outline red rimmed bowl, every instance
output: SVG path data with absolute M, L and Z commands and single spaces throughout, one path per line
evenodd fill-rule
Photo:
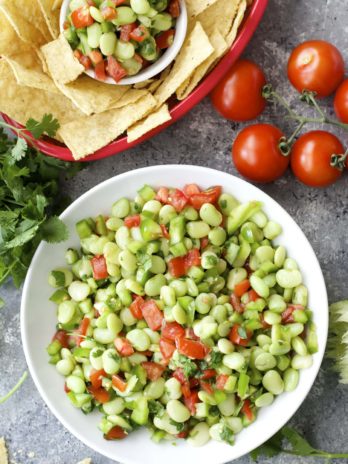
M 239 57 L 248 44 L 261 20 L 268 4 L 268 0 L 254 0 L 245 17 L 238 34 L 237 38 L 226 55 L 212 71 L 190 95 L 185 99 L 179 102 L 175 102 L 170 110 L 171 120 L 147 133 L 144 136 L 128 144 L 126 136 L 121 137 L 80 161 L 91 161 L 100 159 L 111 156 L 124 151 L 139 144 L 155 135 L 182 117 L 211 92 L 211 91 Z M 30 133 L 26 134 L 33 140 L 33 144 L 41 151 L 46 154 L 67 161 L 74 161 L 71 151 L 65 146 L 54 140 L 46 138 L 42 140 L 36 140 L 32 138 Z M 5 113 L 0 113 L 6 122 L 18 128 L 24 127 L 4 114 Z

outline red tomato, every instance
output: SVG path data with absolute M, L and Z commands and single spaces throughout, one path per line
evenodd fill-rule
M 187 431 L 183 431 L 179 433 L 176 436 L 176 438 L 181 439 L 183 439 L 187 437 L 188 433 Z
M 141 311 L 141 309 L 145 301 L 141 296 L 136 296 L 135 300 L 132 302 L 129 308 L 132 314 L 135 318 L 139 320 L 143 319 L 142 309 Z
M 155 199 L 159 201 L 164 204 L 166 204 L 168 201 L 169 193 L 169 189 L 166 187 L 162 187 L 157 191 Z
M 184 257 L 175 257 L 177 258 L 172 258 L 168 263 L 168 270 L 171 275 L 176 278 L 179 278 L 185 275 L 186 275 L 187 270 L 185 261 Z
M 107 376 L 106 372 L 102 369 L 98 370 L 94 370 L 94 368 L 91 372 L 90 376 L 90 380 L 92 384 L 93 388 L 99 389 L 98 388 L 102 387 L 102 377 L 103 377 Z
M 108 392 L 103 388 L 102 387 L 98 388 L 96 388 L 91 385 L 92 386 L 87 387 L 88 392 L 93 396 L 96 401 L 103 404 L 108 402 L 109 400 L 110 402 L 110 396 Z
M 146 370 L 147 378 L 148 376 L 149 380 L 154 381 L 160 378 L 162 375 L 165 369 L 165 367 L 155 362 L 146 361 L 148 362 L 143 362 L 141 363 L 142 367 Z
M 185 264 L 187 271 L 193 266 L 200 266 L 201 262 L 201 260 L 200 253 L 198 249 L 194 248 L 187 253 L 184 259 L 185 259 Z
M 289 157 L 282 154 L 279 148 L 280 139 L 285 135 L 277 128 L 269 124 L 256 124 L 245 127 L 237 136 L 232 147 L 232 157 L 237 170 L 245 177 L 250 180 L 257 182 L 267 183 L 275 180 L 282 176 L 286 170 L 289 164 Z
M 343 123 L 348 123 L 348 79 L 347 79 L 342 82 L 342 83 L 337 90 L 334 101 L 334 106 L 336 115 L 340 121 L 345 122 Z
M 189 197 L 194 194 L 200 193 L 201 191 L 197 184 L 192 183 L 194 184 L 189 184 L 185 185 L 183 191 L 186 196 Z
M 101 12 L 101 13 L 105 21 L 110 21 L 116 18 L 117 16 L 117 11 L 113 8 L 109 6 L 102 7 Z
M 69 346 L 69 336 L 66 331 L 62 330 L 58 330 L 54 335 L 52 339 L 52 341 L 56 340 L 61 344 L 62 348 L 68 348 Z
M 173 44 L 175 32 L 173 28 L 163 32 L 156 36 L 156 44 L 159 49 L 166 49 L 168 48 Z
M 119 354 L 123 357 L 127 357 L 132 355 L 134 352 L 134 350 L 131 344 L 126 337 L 117 337 L 114 341 L 114 345 Z
M 90 319 L 88 317 L 84 317 L 81 322 L 79 327 L 76 332 L 77 335 L 80 335 L 85 336 L 89 327 L 90 323 Z M 81 342 L 82 342 L 84 338 L 79 336 L 77 336 L 76 339 L 76 345 L 79 346 Z
M 105 81 L 106 79 L 106 73 L 105 60 L 101 61 L 95 65 L 95 78 L 101 81 Z
M 131 37 L 129 38 L 137 42 L 142 42 L 149 37 L 149 32 L 147 28 L 143 25 L 141 25 L 131 31 L 129 36 Z
M 124 225 L 129 228 L 136 227 L 137 227 L 140 225 L 141 219 L 139 214 L 137 214 L 135 215 L 126 217 L 124 220 Z
M 128 0 L 112 0 L 112 2 L 116 5 L 114 6 L 118 6 L 123 4 Z
M 117 84 L 123 77 L 127 76 L 127 72 L 119 63 L 116 59 L 116 58 L 112 56 L 108 56 L 107 61 L 107 66 L 106 70 L 108 75 L 114 79 Z
M 104 279 L 108 277 L 107 267 L 106 265 L 106 261 L 103 255 L 99 255 L 101 256 L 95 256 L 91 259 L 91 263 L 93 271 L 93 278 L 97 280 Z
M 67 386 L 65 382 L 64 385 L 64 389 L 65 393 L 69 393 L 71 391 Z
M 194 378 L 190 378 L 189 381 L 190 390 L 191 389 L 198 387 L 200 384 L 200 383 L 199 379 Z
M 206 369 L 205 371 L 204 369 L 202 376 L 201 374 L 201 379 L 205 380 L 208 379 L 215 377 L 217 374 L 215 370 L 216 369 Z
M 316 130 L 303 134 L 295 143 L 292 150 L 291 161 L 291 167 L 294 174 L 300 181 L 309 186 L 316 187 L 321 187 L 329 185 L 335 182 L 342 174 L 340 170 L 330 165 L 332 154 L 339 155 L 345 153 L 343 146 L 337 137 L 329 132 Z
M 173 377 L 177 379 L 181 384 L 183 384 L 188 381 L 187 380 L 186 377 L 182 368 L 178 368 L 174 371 L 173 376 Z
M 83 54 L 79 60 L 79 61 L 84 67 L 86 71 L 92 67 L 92 62 L 89 56 L 84 55 Z
M 242 407 L 241 411 L 247 418 L 247 419 L 251 421 L 254 418 L 253 413 L 250 406 L 251 406 L 250 400 L 248 399 L 246 399 Z
M 96 50 L 92 50 L 89 54 L 89 58 L 90 58 L 92 63 L 94 66 L 103 61 L 103 57 L 101 53 L 102 52 L 100 52 Z
M 155 331 L 160 329 L 162 327 L 162 323 L 164 319 L 163 314 L 163 313 L 158 307 L 155 301 L 151 299 L 146 301 L 145 301 L 142 307 L 142 310 L 143 316 L 150 329 Z
M 200 402 L 197 391 L 191 391 L 190 394 L 184 397 L 184 402 L 187 408 L 190 410 L 192 416 L 193 415 L 196 413 L 196 403 Z
M 172 341 L 167 339 L 161 336 L 159 344 L 160 350 L 160 351 L 162 355 L 165 360 L 171 359 L 172 356 L 175 350 L 175 345 Z
M 78 8 L 71 13 L 71 20 L 75 28 L 84 28 L 89 26 L 93 24 L 94 20 L 90 14 L 89 9 L 90 8 L 86 5 L 79 8 Z
M 129 24 L 121 26 L 120 33 L 120 39 L 123 41 L 128 42 L 130 39 L 130 33 L 137 27 L 136 23 L 132 23 L 130 24 Z
M 203 237 L 205 238 L 200 239 L 200 249 L 203 250 L 209 245 L 209 241 L 208 237 Z
M 181 212 L 188 202 L 188 198 L 186 196 L 181 190 L 177 189 L 173 190 L 175 191 L 169 193 L 168 199 L 167 202 L 174 207 L 177 212 Z
M 249 290 L 250 286 L 250 283 L 248 279 L 246 279 L 236 285 L 234 289 L 234 294 L 238 297 L 240 297 Z
M 225 385 L 229 377 L 229 376 L 225 374 L 221 374 L 217 376 L 216 383 L 216 388 L 219 390 L 224 390 Z
M 200 381 L 200 385 L 203 390 L 207 393 L 211 395 L 215 392 L 214 391 L 210 383 L 202 381 Z
M 125 391 L 127 387 L 127 383 L 123 378 L 116 374 L 115 374 L 113 375 L 112 376 L 112 385 L 116 388 L 122 392 L 124 392 Z
M 247 121 L 257 118 L 264 110 L 266 105 L 266 101 L 262 96 L 262 90 L 266 83 L 265 75 L 259 66 L 250 60 L 243 59 L 236 62 L 225 76 L 214 89 L 211 95 L 212 102 L 216 110 L 223 116 L 228 119 L 236 121 Z
M 252 301 L 256 301 L 261 298 L 260 297 L 255 291 L 256 290 L 251 289 L 248 293 L 248 296 L 249 302 Z
M 178 18 L 180 15 L 180 5 L 179 0 L 170 0 L 169 6 L 168 11 L 169 9 L 169 14 L 174 18 Z
M 163 237 L 169 239 L 170 237 L 167 227 L 163 224 L 160 224 L 160 225 L 162 232 Z
M 108 433 L 104 434 L 104 438 L 107 440 L 117 440 L 125 438 L 127 435 L 127 433 L 119 426 L 115 426 L 111 428 Z
M 229 337 L 230 340 L 233 344 L 243 346 L 247 346 L 253 334 L 252 331 L 243 329 L 246 331 L 247 338 L 242 338 L 239 333 L 238 330 L 241 326 L 239 324 L 235 324 L 232 328 L 230 332 Z
M 314 40 L 305 42 L 296 47 L 291 54 L 288 63 L 288 77 L 293 86 L 300 92 L 305 90 L 315 91 L 318 97 L 325 97 L 331 95 L 337 88 L 344 78 L 344 63 L 342 55 L 335 46 L 327 42 L 320 40 Z
M 207 347 L 201 342 L 184 338 L 177 338 L 175 342 L 176 343 L 176 347 L 179 353 L 193 359 L 204 359 L 207 354 Z
M 216 203 L 221 193 L 221 186 L 217 186 L 209 189 L 205 191 L 195 194 L 191 195 L 189 199 L 189 203 L 196 209 L 199 210 L 204 203 L 212 203 L 212 204 Z
M 83 55 L 81 51 L 77 49 L 75 49 L 73 53 L 73 54 L 76 59 L 80 60 L 80 59 Z
M 294 322 L 293 313 L 296 310 L 304 310 L 304 307 L 301 305 L 289 305 L 286 309 L 282 314 L 282 323 L 285 324 L 292 323 Z
M 233 308 L 237 313 L 242 314 L 244 311 L 244 306 L 241 302 L 239 297 L 234 293 L 232 293 L 230 297 L 230 302 Z
M 176 322 L 166 322 L 166 323 L 162 330 L 162 336 L 169 340 L 175 341 L 177 337 L 184 337 L 185 335 L 185 330 L 181 325 Z

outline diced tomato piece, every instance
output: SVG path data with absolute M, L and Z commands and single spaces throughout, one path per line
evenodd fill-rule
M 167 225 L 161 224 L 160 225 L 162 232 L 163 237 L 169 239 L 170 237 L 168 230 L 166 226 Z
M 190 395 L 188 397 L 184 397 L 184 402 L 187 408 L 190 410 L 192 416 L 193 415 L 196 413 L 196 403 L 200 402 L 197 391 L 192 391 Z
M 173 377 L 177 379 L 181 384 L 184 384 L 186 381 L 187 380 L 186 377 L 182 368 L 178 368 L 174 371 L 173 376 Z
M 155 362 L 152 362 L 149 361 L 141 363 L 142 367 L 146 370 L 147 378 L 148 376 L 149 380 L 154 381 L 160 378 L 162 375 L 165 369 L 165 367 Z
M 214 393 L 213 389 L 210 383 L 202 381 L 200 383 L 201 388 L 206 392 L 211 395 Z
M 91 60 L 88 56 L 84 55 L 83 54 L 79 61 L 84 67 L 86 71 L 92 67 L 92 62 Z
M 135 215 L 126 217 L 124 220 L 124 225 L 129 228 L 136 227 L 137 227 L 140 225 L 141 219 L 139 214 L 137 214 Z
M 182 384 L 181 388 L 182 392 L 182 394 L 184 397 L 185 398 L 189 398 L 191 394 L 190 384 L 189 381 L 185 380 Z
M 216 383 L 216 388 L 219 390 L 224 390 L 225 385 L 227 382 L 229 376 L 225 374 L 221 374 L 217 376 Z
M 256 290 L 251 289 L 248 293 L 249 302 L 252 301 L 258 301 L 256 300 L 260 299 L 260 296 L 254 291 Z
M 172 356 L 176 348 L 175 349 L 175 344 L 170 340 L 167 339 L 161 336 L 159 344 L 160 350 L 162 355 L 165 360 L 171 359 Z
M 176 189 L 174 191 L 170 192 L 168 198 L 167 202 L 174 207 L 177 212 L 181 212 L 187 204 L 189 200 L 182 190 Z
M 147 357 L 152 357 L 154 353 L 152 352 L 154 351 L 149 350 L 138 352 Z
M 181 432 L 176 435 L 176 438 L 181 439 L 185 439 L 187 437 L 188 433 L 189 432 L 185 430 Z
M 94 66 L 103 61 L 103 57 L 101 53 L 97 50 L 92 50 L 89 54 L 91 61 Z
M 52 341 L 56 340 L 60 343 L 63 348 L 68 348 L 69 346 L 69 336 L 66 331 L 62 330 L 58 330 L 54 335 L 52 339 Z
M 204 370 L 201 376 L 201 379 L 204 380 L 210 379 L 215 377 L 217 374 L 215 369 L 207 369 L 205 370 Z
M 137 296 L 133 302 L 131 304 L 129 308 L 132 314 L 135 318 L 139 320 L 143 319 L 142 307 L 145 301 L 141 296 Z
M 84 338 L 78 335 L 80 335 L 85 336 L 89 327 L 90 323 L 90 319 L 88 317 L 84 317 L 81 322 L 79 327 L 76 332 L 77 335 L 76 340 L 76 345 L 79 346 L 81 342 L 82 342 Z
M 184 257 L 176 257 L 171 259 L 168 263 L 168 270 L 173 277 L 178 278 L 183 276 L 186 275 L 186 263 Z
M 191 339 L 196 340 L 200 340 L 199 338 L 194 332 L 192 328 L 186 328 L 185 331 L 185 337 Z
M 120 39 L 123 41 L 128 42 L 130 39 L 130 33 L 137 27 L 136 23 L 132 23 L 130 24 L 129 24 L 121 26 L 120 33 Z
M 133 59 L 143 66 L 144 67 L 146 63 L 148 63 L 142 56 L 137 53 L 136 52 L 133 56 Z
M 229 337 L 230 341 L 234 344 L 242 346 L 247 346 L 249 342 L 252 337 L 253 333 L 251 330 L 245 329 L 244 329 L 246 333 L 247 337 L 248 338 L 242 338 L 240 334 L 239 335 L 239 330 L 241 326 L 239 324 L 235 324 L 232 328 L 230 332 Z
M 203 250 L 208 246 L 209 242 L 209 241 L 208 237 L 203 237 L 205 238 L 200 239 L 200 246 L 201 250 Z
M 240 297 L 249 290 L 250 286 L 250 283 L 248 279 L 246 279 L 237 284 L 236 285 L 234 289 L 234 294 L 238 297 Z
M 193 359 L 204 359 L 207 354 L 207 347 L 201 342 L 184 338 L 177 338 L 175 342 L 176 344 L 176 348 L 178 349 L 179 353 L 184 355 Z
M 164 319 L 163 314 L 163 313 L 158 307 L 155 301 L 151 299 L 146 301 L 145 301 L 141 308 L 142 310 L 143 316 L 150 329 L 155 331 L 160 329 L 162 327 L 162 323 Z
M 81 51 L 79 49 L 75 49 L 73 53 L 74 57 L 79 60 L 80 60 L 80 59 L 83 55 Z
M 88 5 L 86 5 L 79 8 L 78 8 L 71 13 L 71 20 L 75 28 L 84 28 L 89 26 L 93 24 L 94 20 L 90 13 Z
M 201 191 L 197 184 L 191 183 L 193 184 L 186 184 L 184 187 L 183 191 L 186 196 L 189 197 L 194 194 L 200 193 Z
M 132 31 L 130 33 L 130 39 L 131 39 L 137 42 L 142 42 L 150 36 L 148 29 L 142 24 L 136 28 Z
M 106 372 L 102 369 L 98 370 L 94 370 L 94 368 L 91 372 L 90 376 L 90 380 L 92 384 L 93 387 L 98 389 L 99 388 L 102 386 L 102 377 L 103 377 L 107 376 Z
M 96 388 L 91 385 L 87 389 L 92 395 L 98 402 L 103 404 L 108 402 L 109 400 L 110 402 L 110 396 L 108 392 L 104 388 L 100 387 L 101 388 Z
M 253 418 L 253 413 L 251 409 L 251 404 L 249 399 L 246 399 L 244 402 L 243 407 L 242 405 L 241 412 L 246 416 L 248 420 L 252 420 Z
M 95 0 L 87 0 L 87 4 L 90 6 L 96 6 L 96 5 L 94 1 Z
M 63 25 L 63 29 L 65 30 L 69 29 L 70 25 L 69 21 L 64 21 Z
M 104 438 L 107 440 L 117 440 L 125 438 L 127 435 L 127 433 L 119 426 L 115 426 L 111 428 L 107 434 L 104 434 Z
M 123 378 L 116 374 L 112 375 L 112 385 L 122 392 L 124 392 L 125 391 L 127 387 L 127 383 Z
M 169 4 L 169 8 L 168 8 L 170 15 L 174 18 L 178 18 L 180 15 L 180 5 L 179 0 L 171 0 Z
M 166 204 L 168 201 L 169 193 L 169 189 L 166 187 L 162 187 L 157 191 L 155 199 L 158 201 L 159 201 L 164 204 Z
M 194 248 L 188 252 L 184 258 L 187 271 L 193 266 L 199 266 L 201 263 L 201 258 L 200 253 L 198 249 Z
M 122 357 L 126 357 L 131 356 L 134 352 L 134 350 L 131 344 L 127 338 L 123 337 L 117 337 L 114 341 L 115 348 Z
M 190 380 L 189 378 L 189 383 L 190 389 L 191 389 L 195 388 L 199 386 L 200 382 L 199 380 L 195 378 L 191 378 Z
M 232 293 L 230 297 L 230 302 L 233 308 L 237 313 L 242 314 L 244 311 L 244 306 L 241 302 L 239 297 L 234 293 Z
M 209 189 L 203 192 L 191 195 L 189 199 L 190 204 L 196 209 L 199 210 L 204 203 L 209 203 L 213 204 L 216 203 L 221 193 L 221 186 L 217 186 Z
M 116 59 L 116 58 L 112 56 L 108 56 L 107 61 L 107 68 L 106 70 L 108 75 L 114 79 L 117 83 L 128 74 L 127 72 Z
M 163 32 L 156 36 L 156 43 L 158 48 L 163 50 L 168 48 L 172 45 L 174 41 L 174 37 L 175 33 L 174 29 L 170 29 L 168 30 Z
M 66 383 L 64 383 L 64 389 L 65 393 L 69 393 L 71 390 L 68 388 Z
M 107 76 L 106 75 L 106 71 L 105 60 L 102 60 L 102 61 L 96 64 L 95 67 L 95 78 L 101 81 L 105 81 Z
M 128 0 L 112 0 L 112 2 L 116 5 L 114 6 L 118 6 L 121 5 L 127 1 Z
M 117 13 L 116 9 L 109 6 L 106 6 L 101 8 L 101 13 L 105 21 L 110 21 L 116 18 L 117 17 Z
M 295 305 L 290 305 L 283 311 L 282 316 L 282 323 L 285 324 L 293 323 L 294 321 L 293 312 L 296 310 L 304 310 L 304 307 L 301 305 L 297 305 L 293 304 Z
M 93 271 L 93 278 L 97 280 L 104 279 L 108 277 L 108 275 L 105 257 L 102 255 L 98 255 L 100 256 L 95 256 L 91 259 L 91 263 Z
M 162 330 L 162 336 L 166 338 L 167 339 L 174 341 L 179 337 L 184 337 L 185 335 L 185 330 L 181 325 L 176 322 L 166 322 L 166 323 Z

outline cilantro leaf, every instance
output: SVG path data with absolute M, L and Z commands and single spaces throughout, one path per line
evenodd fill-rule
M 148 403 L 149 410 L 150 414 L 152 414 L 158 417 L 160 417 L 163 415 L 164 411 L 164 407 L 160 402 L 153 400 L 149 400 Z
M 259 447 L 253 450 L 250 454 L 251 457 L 255 462 L 259 457 L 264 456 L 269 457 L 273 457 L 281 453 L 282 451 L 282 443 L 283 437 L 281 431 L 276 434 L 270 439 Z
M 176 428 L 178 432 L 179 433 L 183 431 L 185 427 L 185 424 L 183 423 L 179 423 L 171 419 L 170 420 L 170 424 L 171 424 L 176 427 Z
M 65 276 L 64 272 L 52 270 L 51 273 L 52 277 L 55 279 L 57 287 L 63 287 L 65 284 Z
M 42 235 L 42 239 L 50 243 L 58 243 L 67 240 L 68 236 L 69 236 L 67 226 L 56 216 L 52 216 L 43 223 L 40 229 Z
M 179 362 L 181 366 L 182 367 L 186 378 L 188 378 L 192 377 L 197 373 L 198 369 L 197 365 L 190 359 L 183 355 L 179 355 Z
M 30 131 L 34 138 L 39 139 L 44 133 L 49 136 L 53 137 L 56 133 L 60 126 L 58 120 L 54 118 L 51 114 L 45 114 L 41 121 L 37 121 L 31 117 L 27 122 L 25 128 Z
M 307 441 L 307 440 L 298 433 L 295 429 L 288 427 L 284 427 L 282 430 L 282 435 L 288 440 L 291 445 L 294 452 L 302 456 L 309 456 L 316 451 Z
M 220 366 L 222 362 L 223 356 L 223 355 L 221 352 L 217 351 L 212 351 L 210 358 L 211 359 L 209 364 L 211 368 L 216 368 Z
M 232 430 L 226 425 L 224 425 L 222 430 L 220 434 L 220 438 L 227 443 L 231 445 L 233 445 L 235 440 L 234 439 L 234 434 Z
M 13 162 L 19 161 L 23 158 L 25 157 L 28 146 L 26 141 L 24 138 L 18 137 L 16 143 L 13 147 L 11 151 L 12 159 L 13 157 Z

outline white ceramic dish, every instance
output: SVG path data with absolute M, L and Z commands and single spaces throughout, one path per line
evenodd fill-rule
M 328 325 L 328 308 L 325 284 L 319 264 L 311 246 L 300 228 L 281 206 L 258 188 L 238 178 L 222 172 L 198 166 L 168 165 L 135 170 L 110 179 L 95 187 L 75 201 L 61 216 L 70 230 L 69 241 L 56 245 L 40 244 L 28 272 L 23 291 L 21 310 L 21 331 L 24 350 L 31 375 L 42 397 L 53 413 L 69 431 L 91 448 L 109 458 L 128 464 L 175 464 L 180 463 L 221 464 L 244 455 L 267 440 L 287 422 L 305 399 L 315 379 L 321 364 L 326 345 Z M 240 201 L 257 200 L 263 201 L 265 213 L 283 226 L 283 233 L 278 242 L 286 246 L 289 255 L 298 261 L 310 293 L 310 304 L 318 330 L 319 352 L 314 355 L 314 365 L 309 369 L 302 371 L 298 388 L 293 393 L 283 393 L 271 406 L 261 410 L 256 421 L 237 436 L 235 447 L 212 441 L 202 448 L 192 448 L 180 439 L 175 447 L 169 442 L 159 445 L 152 442 L 146 430 L 137 431 L 124 440 L 119 442 L 105 441 L 97 427 L 101 416 L 97 411 L 87 416 L 72 407 L 63 390 L 64 380 L 48 362 L 48 357 L 45 349 L 54 333 L 56 324 L 55 305 L 48 300 L 53 290 L 47 283 L 48 272 L 53 268 L 65 265 L 64 255 L 67 247 L 78 247 L 79 243 L 74 224 L 83 217 L 109 213 L 112 203 L 121 196 L 134 197 L 137 190 L 145 183 L 155 186 L 181 186 L 192 181 L 205 188 L 214 185 L 221 185 L 225 191 L 235 195 Z
M 187 12 L 185 0 L 179 0 L 180 2 L 181 13 L 176 23 L 175 34 L 173 43 L 163 54 L 158 60 L 137 74 L 123 79 L 117 83 L 110 76 L 103 82 L 115 85 L 131 85 L 145 81 L 157 75 L 170 65 L 180 51 L 186 36 L 188 19 L 187 18 Z M 60 13 L 60 29 L 62 33 L 64 29 L 64 23 L 66 19 L 69 5 L 72 0 L 63 0 Z M 85 73 L 92 78 L 95 79 L 94 70 L 86 70 Z

